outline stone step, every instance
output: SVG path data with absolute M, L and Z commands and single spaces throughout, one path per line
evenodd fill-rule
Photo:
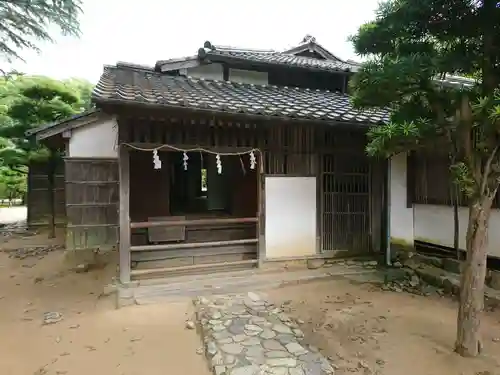
M 319 270 L 311 270 L 275 273 L 271 274 L 254 274 L 250 276 L 245 273 L 241 275 L 212 277 L 205 280 L 201 279 L 188 282 L 179 282 L 161 285 L 141 286 L 134 288 L 133 293 L 136 304 L 147 304 L 156 303 L 169 300 L 173 297 L 190 297 L 200 295 L 208 295 L 216 293 L 232 293 L 254 289 L 261 290 L 272 288 L 276 288 L 284 285 L 298 283 L 304 283 L 309 281 L 330 280 L 337 278 L 343 278 L 347 276 L 368 274 L 374 271 L 361 269 L 349 270 L 344 269 L 327 272 Z

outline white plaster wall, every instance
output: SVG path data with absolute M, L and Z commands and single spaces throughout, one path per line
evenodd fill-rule
M 254 84 L 259 84 L 261 85 L 268 84 L 268 73 L 266 72 L 250 71 L 246 70 L 234 69 L 229 69 L 229 80 L 234 82 Z
M 223 68 L 221 64 L 209 64 L 207 65 L 202 65 L 192 68 L 186 69 L 186 75 L 196 78 L 201 78 L 213 80 L 223 80 Z
M 196 78 L 202 78 L 212 80 L 223 80 L 223 67 L 221 64 L 213 63 L 214 64 L 202 65 L 182 70 L 182 74 Z M 229 81 L 253 84 L 268 84 L 268 72 L 261 72 L 236 69 L 229 69 Z
M 73 129 L 69 141 L 69 157 L 89 157 L 112 158 L 117 158 L 117 146 L 116 148 L 118 126 L 115 119 L 107 119 L 105 120 L 101 120 L 94 123 Z
M 415 239 L 450 247 L 453 247 L 454 233 L 454 227 L 453 208 L 448 206 L 434 205 L 414 204 L 414 211 Z M 488 247 L 488 255 L 500 258 L 500 209 L 492 210 L 489 226 Z M 464 251 L 466 247 L 466 234 L 468 222 L 468 208 L 459 207 L 459 247 Z
M 395 243 L 400 242 L 404 242 L 405 244 L 412 245 L 414 240 L 414 233 L 413 212 L 413 208 L 407 208 L 407 163 L 406 161 L 407 157 L 405 153 L 401 153 L 391 158 L 390 163 L 390 196 L 389 200 L 390 210 L 390 233 L 391 241 Z
M 267 260 L 286 257 L 296 257 L 312 255 L 316 254 L 316 177 L 272 177 L 265 177 L 265 247 Z

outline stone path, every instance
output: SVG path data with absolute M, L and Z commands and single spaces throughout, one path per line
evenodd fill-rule
M 316 348 L 308 345 L 304 342 L 304 335 L 299 326 L 300 321 L 294 321 L 279 308 L 266 301 L 263 295 L 251 292 L 245 294 L 199 297 L 195 300 L 197 319 L 200 324 L 205 348 L 204 348 L 210 367 L 216 375 L 322 375 L 333 374 L 334 370 L 326 358 L 321 355 Z

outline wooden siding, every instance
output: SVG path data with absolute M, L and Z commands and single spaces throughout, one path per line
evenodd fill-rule
M 49 163 L 46 161 L 33 161 L 29 163 L 27 187 L 27 224 L 31 227 L 48 226 L 50 222 L 51 210 L 50 204 L 51 200 L 50 197 L 48 171 Z M 64 164 L 61 159 L 56 166 L 55 179 L 55 189 L 54 194 L 55 221 L 57 225 L 62 225 L 66 222 L 65 201 Z
M 93 159 L 65 158 L 66 185 L 67 238 L 65 247 L 69 250 L 92 249 L 108 250 L 116 247 L 118 240 L 118 175 L 117 160 L 109 159 Z

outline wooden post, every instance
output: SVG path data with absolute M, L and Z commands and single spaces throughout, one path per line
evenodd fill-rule
M 322 245 L 322 233 L 323 229 L 322 227 L 323 205 L 323 194 L 321 169 L 322 167 L 322 153 L 316 152 L 311 155 L 314 163 L 313 172 L 316 177 L 316 254 L 320 254 L 323 252 Z
M 55 203 L 56 205 L 55 198 L 55 177 L 57 158 L 56 152 L 54 149 L 50 149 L 50 154 L 48 162 L 48 200 L 50 213 L 49 222 L 49 235 L 48 233 L 49 238 L 55 238 L 55 218 L 56 214 Z
M 257 236 L 258 240 L 257 247 L 258 267 L 261 268 L 266 259 L 265 244 L 265 234 L 264 229 L 265 205 L 265 181 L 263 171 L 259 171 L 257 178 L 257 192 L 258 210 L 257 215 L 258 219 L 257 226 Z M 263 157 L 260 154 L 259 157 Z
M 131 235 L 129 209 L 130 203 L 130 155 L 125 145 L 120 145 L 119 148 L 119 229 L 120 233 L 119 238 L 119 258 L 120 282 L 123 284 L 130 282 L 131 264 L 131 254 L 130 250 L 131 244 Z

